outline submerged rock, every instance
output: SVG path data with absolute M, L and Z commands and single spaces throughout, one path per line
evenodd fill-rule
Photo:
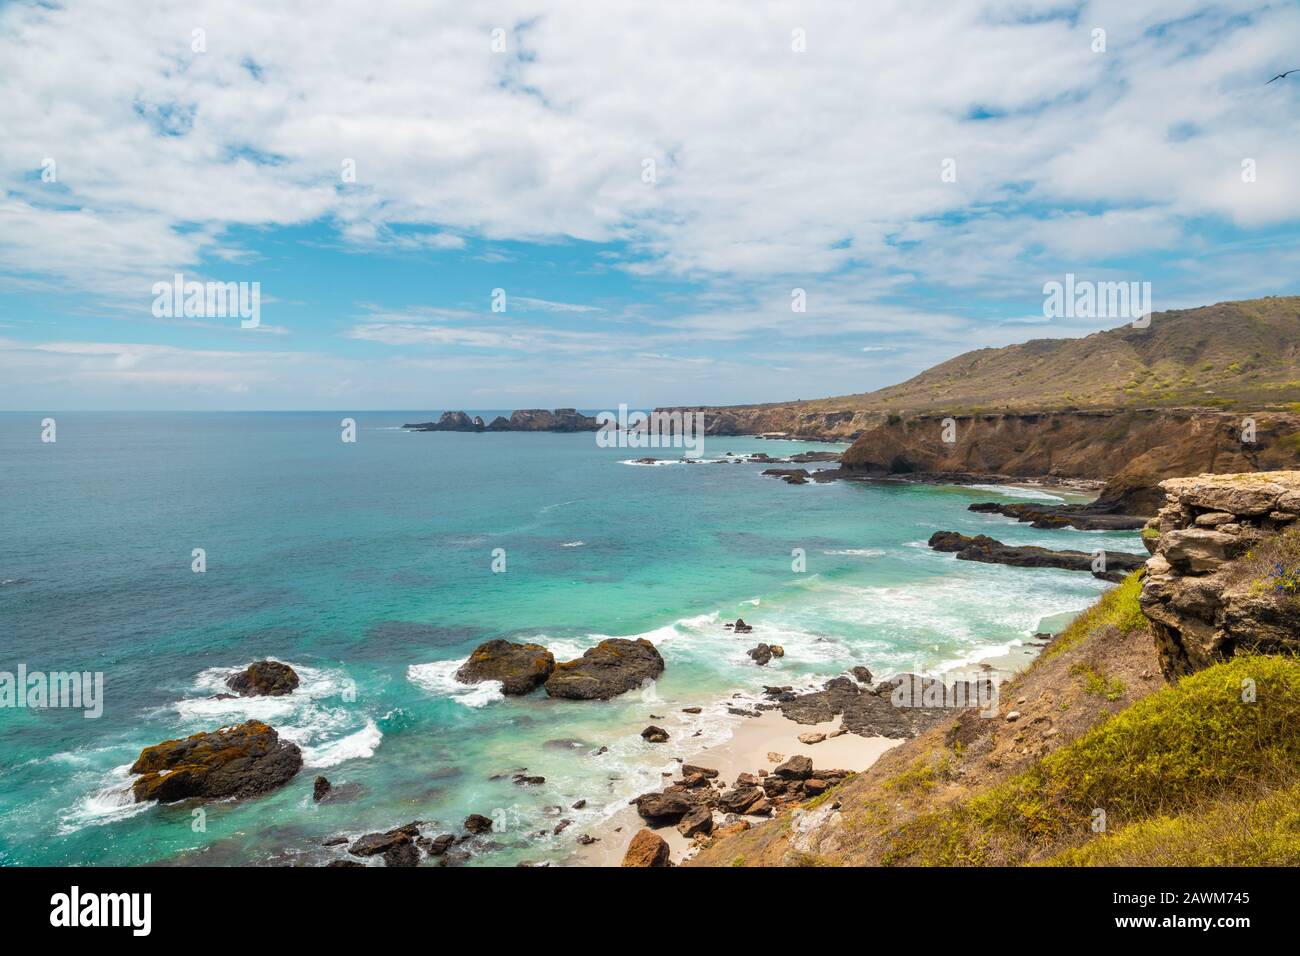
M 503 684 L 503 693 L 509 695 L 527 694 L 543 684 L 552 673 L 555 666 L 554 656 L 544 646 L 536 644 L 517 644 L 496 638 L 479 645 L 456 673 L 456 679 L 462 683 L 473 684 L 488 680 L 497 680 Z
M 959 560 L 1001 564 L 1020 567 L 1056 568 L 1089 572 L 1112 579 L 1116 572 L 1128 572 L 1142 566 L 1145 556 L 1123 552 L 1104 551 L 1105 571 L 1093 571 L 1094 555 L 1089 552 L 1070 550 L 1055 550 L 1033 546 L 1010 546 L 985 535 L 969 536 L 950 531 L 938 531 L 927 542 L 932 549 L 943 552 L 955 553 Z
M 243 671 L 234 673 L 227 678 L 226 683 L 228 687 L 240 696 L 281 696 L 290 694 L 300 685 L 299 677 L 290 665 L 275 661 L 265 660 L 251 664 Z
M 548 696 L 572 699 L 608 699 L 642 686 L 645 681 L 657 678 L 664 670 L 663 659 L 653 644 L 645 639 L 631 640 L 611 637 L 586 651 L 581 658 L 556 664 L 544 686 Z
M 136 802 L 155 800 L 168 802 L 190 798 L 212 799 L 252 797 L 271 791 L 288 782 L 303 766 L 303 757 L 297 744 L 280 740 L 276 730 L 259 721 L 251 720 L 242 724 L 175 740 L 169 740 L 144 749 L 130 769 L 130 773 L 142 775 L 131 785 Z

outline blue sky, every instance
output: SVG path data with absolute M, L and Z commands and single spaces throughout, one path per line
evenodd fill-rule
M 54 9 L 14 2 L 0 12 L 0 408 L 493 408 L 775 401 L 859 392 L 894 383 L 961 351 L 1040 337 L 1084 334 L 1120 321 L 1043 319 L 1043 283 L 1064 278 L 1149 281 L 1157 310 L 1300 290 L 1300 75 L 1265 86 L 1268 76 L 1299 65 L 1300 8 L 1293 3 L 1065 3 L 693 4 L 669 15 L 655 4 L 451 3 L 426 16 L 370 10 L 362 23 L 348 4 L 157 6 L 127 20 L 112 3 L 89 0 Z M 243 330 L 233 318 L 156 318 L 151 287 L 182 272 L 188 279 L 259 283 L 261 327 Z M 794 288 L 805 290 L 807 312 L 790 310 Z M 505 312 L 491 311 L 493 289 L 505 290 Z

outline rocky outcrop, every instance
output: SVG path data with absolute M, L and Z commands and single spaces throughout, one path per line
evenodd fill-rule
M 965 682 L 948 686 L 936 679 L 904 674 L 866 690 L 849 677 L 838 677 L 827 681 L 821 690 L 803 694 L 792 694 L 784 688 L 768 688 L 769 696 L 777 701 L 783 715 L 799 724 L 812 725 L 827 722 L 842 714 L 841 728 L 847 732 L 869 737 L 878 736 L 899 739 L 914 737 L 945 717 L 952 719 L 962 708 L 982 706 L 993 697 L 991 687 Z
M 259 721 L 252 720 L 242 724 L 177 740 L 169 740 L 144 749 L 130 769 L 130 773 L 142 775 L 131 784 L 136 802 L 155 800 L 169 802 L 190 798 L 211 799 L 252 797 L 271 791 L 287 783 L 302 767 L 303 759 L 298 745 L 280 740 L 276 730 Z
M 663 659 L 653 644 L 643 638 L 634 641 L 622 638 L 610 638 L 585 651 L 581 658 L 556 664 L 552 673 L 545 683 L 546 693 L 552 697 L 589 700 L 594 699 L 608 699 L 642 686 L 645 681 L 657 678 L 664 670 Z
M 554 657 L 548 649 L 538 644 L 518 644 L 495 638 L 480 645 L 471 654 L 468 660 L 456 672 L 456 679 L 462 683 L 473 684 L 488 680 L 501 681 L 505 695 L 520 695 L 529 693 L 544 683 L 554 670 L 555 664 Z
M 1300 653 L 1300 599 L 1296 587 L 1300 563 L 1300 471 L 1176 478 L 1160 483 L 1167 500 L 1143 535 L 1155 543 L 1141 591 L 1141 607 L 1152 623 L 1162 668 L 1168 678 L 1181 676 L 1242 652 Z
M 281 696 L 291 694 L 300 684 L 299 678 L 294 669 L 285 663 L 269 660 L 252 663 L 243 671 L 230 675 L 226 681 L 227 686 L 239 696 Z
M 950 531 L 940 531 L 931 536 L 928 543 L 933 550 L 954 553 L 959 560 L 1001 564 L 1019 567 L 1054 568 L 1088 572 L 1108 580 L 1117 581 L 1126 573 L 1136 569 L 1144 563 L 1144 556 L 1122 552 L 1104 551 L 1104 567 L 1094 568 L 1094 563 L 1099 558 L 1092 553 L 1070 550 L 1055 550 L 1034 546 L 1010 546 L 984 535 L 971 537 Z
M 515 410 L 508 418 L 499 416 L 487 425 L 478 415 L 472 418 L 462 411 L 445 411 L 436 422 L 408 423 L 402 427 L 414 431 L 441 432 L 447 431 L 462 432 L 496 432 L 507 431 L 564 432 L 597 431 L 601 426 L 595 417 L 585 415 L 572 408 L 560 408 L 553 411 L 542 409 Z
M 987 502 L 969 504 L 968 510 L 979 513 L 992 513 L 1014 518 L 1021 523 L 1030 523 L 1032 527 L 1042 529 L 1070 527 L 1082 530 L 1138 530 L 1146 524 L 1147 517 L 1117 513 L 1114 509 L 1117 505 L 1079 504 L 1000 503 Z

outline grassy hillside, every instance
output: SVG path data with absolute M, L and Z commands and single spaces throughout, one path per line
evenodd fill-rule
M 1190 406 L 1261 409 L 1285 407 L 1300 402 L 1300 295 L 1221 303 L 1198 308 L 1154 313 L 1148 328 L 1136 329 L 1129 324 L 1076 339 L 1039 339 L 1001 348 L 980 349 L 959 355 L 901 383 L 874 392 L 794 403 L 736 407 L 809 413 L 847 411 L 909 414 L 938 411 L 953 414 L 981 411 Z

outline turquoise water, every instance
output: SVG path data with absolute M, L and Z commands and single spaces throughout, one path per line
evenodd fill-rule
M 673 760 L 726 738 L 735 722 L 723 703 L 732 693 L 757 694 L 763 684 L 811 682 L 863 663 L 877 673 L 942 668 L 988 656 L 1026 639 L 1047 616 L 1081 610 L 1106 586 L 1084 574 L 961 563 L 923 546 L 934 529 L 986 532 L 1008 542 L 1141 551 L 1137 534 L 1044 531 L 964 510 L 969 502 L 1000 497 L 985 489 L 844 484 L 793 486 L 759 476 L 759 464 L 637 466 L 624 461 L 655 451 L 598 448 L 593 435 L 407 433 L 399 425 L 436 416 L 431 412 L 357 413 L 357 443 L 340 441 L 339 413 L 57 415 L 57 443 L 40 442 L 40 414 L 0 414 L 0 671 L 103 671 L 106 703 L 98 720 L 69 709 L 0 709 L 0 863 L 92 864 L 322 862 L 332 857 L 319 840 L 423 819 L 454 826 L 471 811 L 496 816 L 500 847 L 480 853 L 478 863 L 568 859 L 577 836 L 659 781 Z M 133 805 L 125 770 L 146 744 L 251 718 L 264 719 L 302 746 L 308 767 L 288 786 L 259 800 L 210 804 L 200 830 L 189 806 Z M 655 686 L 608 703 L 501 697 L 489 686 L 457 686 L 450 675 L 477 643 L 495 636 L 546 643 L 562 660 L 610 635 L 647 637 L 658 645 L 668 669 Z M 304 678 L 290 698 L 216 701 L 224 674 L 266 656 L 290 662 Z M 703 454 L 826 450 L 826 445 L 710 437 Z M 360 789 L 350 801 L 313 804 L 310 787 L 317 772 Z M 759 669 L 744 654 L 758 641 L 784 644 L 787 657 Z M 645 744 L 638 735 L 653 712 L 674 738 L 670 747 Z M 527 788 L 489 777 L 525 766 L 548 782 Z M 588 800 L 559 837 L 551 809 Z M 741 615 L 756 628 L 738 639 L 720 625 Z M 507 573 L 491 573 L 492 552 L 505 548 Z M 193 548 L 206 549 L 207 572 L 191 571 Z M 791 571 L 795 548 L 806 551 L 806 573 Z

